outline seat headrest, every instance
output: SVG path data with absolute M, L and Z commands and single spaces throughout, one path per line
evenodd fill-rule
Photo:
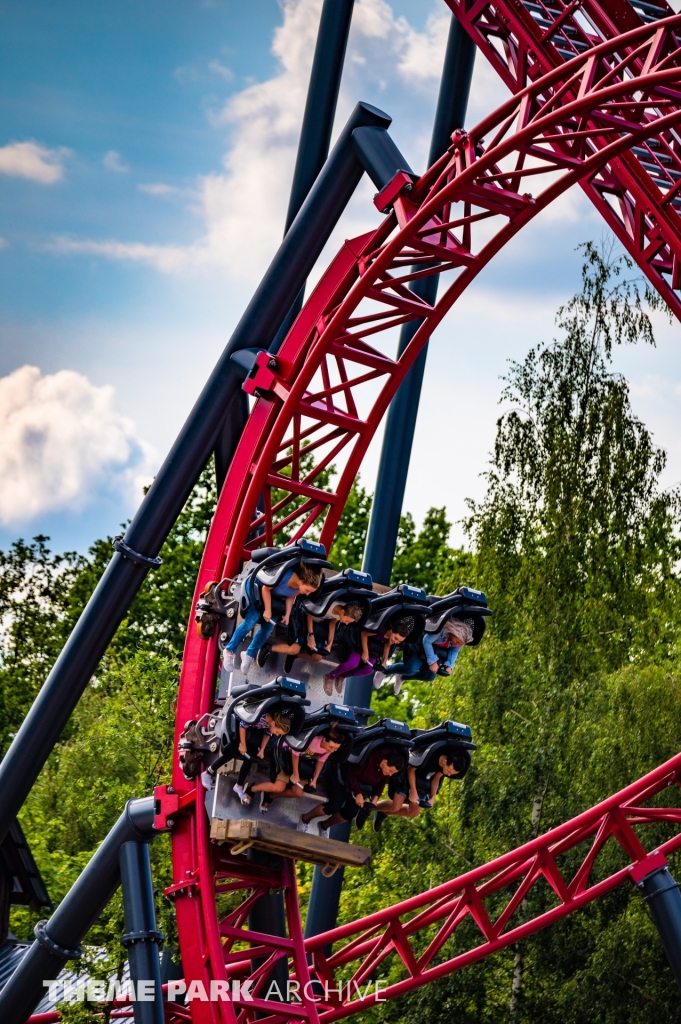
M 407 724 L 398 720 L 388 719 L 383 719 L 373 725 L 360 730 L 354 737 L 352 753 L 348 759 L 353 763 L 362 763 L 371 752 L 382 745 L 399 747 L 406 751 L 410 750 L 413 745 L 413 741 L 410 730 Z
M 417 768 L 426 763 L 433 754 L 457 754 L 465 761 L 465 769 L 455 777 L 460 779 L 466 774 L 471 762 L 471 751 L 477 749 L 475 744 L 442 740 L 437 740 L 423 749 L 414 749 L 409 752 L 409 767 Z
M 364 609 L 363 613 L 366 617 L 373 595 L 370 585 L 358 584 L 352 580 L 348 574 L 352 573 L 366 576 L 370 580 L 369 574 L 358 574 L 353 570 L 346 570 L 341 574 L 325 579 L 316 591 L 301 601 L 303 611 L 316 617 L 321 617 L 327 614 L 330 608 L 337 603 L 345 604 L 353 601 L 359 604 Z
M 265 559 L 280 552 L 282 549 L 274 547 L 263 547 L 253 550 L 250 554 L 250 560 L 256 563 L 260 563 Z
M 280 705 L 287 704 L 304 707 L 310 705 L 310 701 L 305 699 L 306 690 L 305 684 L 300 681 L 283 676 L 279 676 L 275 681 L 259 687 L 249 687 L 234 696 L 226 712 L 226 720 L 229 725 L 237 714 L 244 722 L 255 723 L 269 709 L 277 710 Z
M 468 725 L 448 720 L 432 728 L 427 730 L 412 730 L 411 734 L 416 747 L 420 747 L 425 745 L 433 739 L 443 737 L 449 739 L 458 739 L 469 742 L 472 738 L 472 732 Z

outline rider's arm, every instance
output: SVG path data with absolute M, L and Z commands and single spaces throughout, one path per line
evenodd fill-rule
M 432 805 L 433 804 L 437 795 L 440 780 L 442 777 L 443 772 L 436 772 L 433 776 L 431 781 L 429 801 Z
M 362 659 L 365 663 L 368 662 L 369 656 L 368 642 L 369 636 L 375 635 L 364 629 L 361 633 L 361 653 Z
M 416 768 L 410 765 L 408 768 L 409 792 L 409 803 L 418 803 L 419 800 L 416 783 Z
M 336 629 L 338 621 L 336 618 L 331 618 L 329 621 L 326 647 L 329 651 L 333 644 Z
M 264 609 L 263 614 L 263 618 L 267 623 L 272 617 L 271 587 L 263 585 L 261 588 L 262 597 Z
M 422 643 L 427 662 L 432 671 L 437 671 L 438 659 L 434 651 L 432 637 L 428 634 L 424 634 Z M 433 665 L 436 665 L 435 669 L 433 669 Z

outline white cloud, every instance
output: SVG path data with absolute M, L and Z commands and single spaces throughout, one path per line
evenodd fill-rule
M 167 185 L 160 181 L 153 181 L 147 184 L 136 185 L 140 191 L 144 191 L 147 196 L 159 196 L 163 199 L 168 199 L 172 196 L 178 196 L 182 190 L 181 188 L 176 188 L 175 185 Z
M 68 236 L 57 236 L 50 245 L 46 247 L 49 251 L 66 254 L 87 254 L 106 257 L 117 260 L 143 263 L 168 273 L 176 273 L 194 268 L 203 254 L 199 248 L 167 245 L 156 245 L 133 242 L 127 243 L 114 240 L 96 241 L 75 239 Z
M 141 244 L 136 242 L 57 240 L 57 251 L 92 253 L 115 259 L 148 262 L 162 271 L 174 273 L 219 268 L 235 280 L 257 280 L 280 242 L 321 9 L 321 0 L 283 0 L 283 23 L 276 29 L 271 50 L 279 60 L 280 69 L 271 79 L 250 85 L 231 97 L 211 118 L 216 127 L 230 129 L 230 146 L 223 159 L 223 170 L 199 178 L 197 211 L 205 226 L 204 234 L 189 246 Z M 396 18 L 386 0 L 358 0 L 355 7 L 337 122 L 341 126 L 359 97 L 383 101 L 397 89 L 402 97 L 425 88 L 435 95 L 450 19 L 446 12 L 431 16 L 423 33 L 416 32 L 404 18 Z M 428 129 L 419 124 L 414 152 L 426 154 Z M 169 186 L 139 186 L 153 195 L 170 195 Z M 369 205 L 364 204 L 370 224 L 377 218 Z M 210 69 L 223 75 L 224 67 L 213 60 Z M 188 69 L 177 69 L 176 75 L 184 78 Z
M 228 82 L 232 81 L 234 77 L 234 74 L 231 69 L 222 64 L 217 60 L 212 60 L 209 64 L 209 70 L 219 75 Z
M 420 33 L 407 26 L 404 36 L 405 42 L 398 64 L 398 69 L 404 78 L 415 83 L 440 81 L 451 17 L 451 13 L 443 4 L 441 8 L 432 13 L 427 20 L 425 32 Z
M 106 169 L 115 173 L 127 173 L 130 169 L 122 160 L 119 152 L 115 150 L 109 150 L 102 159 L 102 164 Z
M 64 174 L 63 159 L 71 152 L 63 147 L 56 149 L 49 149 L 35 142 L 14 142 L 0 148 L 0 174 L 22 178 L 42 184 L 52 184 L 62 179 Z
M 0 380 L 0 523 L 27 521 L 41 513 L 68 508 L 81 509 L 103 490 L 129 493 L 148 480 L 149 447 L 135 438 L 133 423 L 116 411 L 113 388 L 94 386 L 84 375 L 66 370 L 43 376 L 37 367 L 25 365 Z

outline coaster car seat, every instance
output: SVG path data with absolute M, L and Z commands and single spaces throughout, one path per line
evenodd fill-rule
M 447 619 L 454 617 L 462 620 L 470 625 L 473 631 L 473 638 L 468 646 L 477 646 L 480 642 L 485 631 L 485 617 L 493 614 L 487 605 L 486 595 L 480 591 L 465 587 L 460 587 L 455 591 L 442 597 L 428 597 L 429 606 L 425 623 L 425 633 L 436 634 L 442 629 Z
M 346 763 L 355 765 L 364 763 L 371 752 L 384 745 L 400 748 L 407 755 L 414 745 L 410 729 L 406 723 L 391 719 L 381 719 L 380 721 L 357 732 L 354 737 L 352 749 Z
M 439 755 L 450 753 L 455 753 L 464 758 L 465 764 L 464 771 L 454 778 L 461 779 L 466 774 L 470 766 L 471 752 L 477 749 L 471 738 L 471 731 L 469 726 L 450 721 L 446 721 L 430 730 L 412 730 L 413 746 L 409 753 L 409 766 L 417 769 L 428 762 L 433 754 Z
M 380 595 L 374 595 L 368 615 L 361 629 L 379 633 L 385 629 L 391 619 L 400 615 L 408 615 L 413 616 L 415 623 L 413 630 L 405 640 L 406 643 L 417 643 L 424 631 L 426 616 L 430 614 L 427 595 L 424 590 L 405 584 L 401 584 L 392 590 Z
M 349 568 L 336 575 L 326 578 L 315 593 L 304 598 L 300 602 L 301 611 L 305 614 L 309 614 L 316 618 L 323 618 L 334 604 L 356 602 L 364 608 L 364 618 L 368 612 L 374 595 L 372 589 L 372 577 L 367 573 Z
M 361 731 L 353 709 L 345 705 L 336 705 L 331 703 L 324 706 L 322 710 L 307 715 L 301 728 L 295 733 L 291 732 L 286 738 L 287 745 L 298 754 L 306 750 L 313 739 L 333 726 L 337 732 L 344 738 L 338 751 L 331 755 L 336 762 L 347 761 L 353 746 L 354 737 Z
M 353 744 L 353 740 L 360 728 L 356 720 L 353 709 L 343 705 L 326 704 L 323 709 L 307 716 L 302 727 L 296 734 L 288 733 L 279 756 L 284 771 L 291 772 L 293 765 L 291 753 L 304 754 L 313 738 L 325 732 L 332 726 L 342 737 L 340 748 L 328 757 L 326 766 L 338 765 L 348 760 Z M 300 777 L 307 782 L 313 777 L 315 766 L 315 758 L 302 756 L 299 762 Z
M 306 713 L 304 709 L 310 705 L 310 701 L 305 698 L 306 690 L 304 683 L 281 675 L 275 681 L 260 687 L 250 688 L 235 697 L 231 702 L 222 720 L 220 743 L 223 753 L 238 737 L 239 720 L 247 725 L 255 725 L 264 714 L 277 711 L 285 714 L 291 721 L 291 732 L 299 732 L 304 722 Z
M 326 559 L 326 551 L 323 545 L 303 538 L 297 543 L 281 549 L 267 548 L 254 551 L 251 556 L 251 562 L 246 565 L 239 578 L 239 604 L 243 616 L 252 603 L 261 611 L 263 611 L 262 586 L 276 587 L 288 571 L 295 570 L 303 559 L 307 564 L 321 568 L 331 568 L 330 563 Z M 261 551 L 266 553 L 257 558 Z

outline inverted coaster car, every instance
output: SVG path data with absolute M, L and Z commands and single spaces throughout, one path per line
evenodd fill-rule
M 413 745 L 409 753 L 409 766 L 417 769 L 428 763 L 432 758 L 445 754 L 456 753 L 464 760 L 465 766 L 463 770 L 457 774 L 456 778 L 461 779 L 467 772 L 470 766 L 471 758 L 471 752 L 477 749 L 476 744 L 472 742 L 472 734 L 469 726 L 451 721 L 446 721 L 430 730 L 411 730 Z
M 429 606 L 425 622 L 425 632 L 429 634 L 437 634 L 443 627 L 446 621 L 451 618 L 458 618 L 470 625 L 473 631 L 473 639 L 468 646 L 477 646 L 480 642 L 485 631 L 486 617 L 492 614 L 492 610 L 488 608 L 486 596 L 483 592 L 463 586 L 453 592 L 442 597 L 428 597 Z
M 425 628 L 426 618 L 430 613 L 428 598 L 424 590 L 407 584 L 401 584 L 392 590 L 373 597 L 368 615 L 362 625 L 362 629 L 381 634 L 387 627 L 390 621 L 399 616 L 411 616 L 414 620 L 414 627 L 405 642 L 416 643 L 421 637 Z
M 280 584 L 286 574 L 291 571 L 295 572 L 302 561 L 311 566 L 323 569 L 332 567 L 326 559 L 326 550 L 322 544 L 303 539 L 296 544 L 281 549 L 271 548 L 256 549 L 251 556 L 251 561 L 245 566 L 237 580 L 237 592 L 242 616 L 253 603 L 261 612 L 264 608 L 262 594 L 262 586 L 274 588 Z

